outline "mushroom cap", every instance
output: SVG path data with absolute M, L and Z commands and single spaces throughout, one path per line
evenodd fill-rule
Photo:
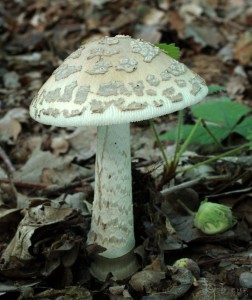
M 134 39 L 129 36 L 118 35 L 114 37 L 105 37 L 83 45 L 69 56 L 65 60 L 53 73 L 36 95 L 30 106 L 30 116 L 39 122 L 45 124 L 65 127 L 67 126 L 108 125 L 138 121 L 148 119 L 177 111 L 197 103 L 207 95 L 208 89 L 203 79 L 185 66 L 184 64 L 177 61 L 152 44 L 138 39 Z

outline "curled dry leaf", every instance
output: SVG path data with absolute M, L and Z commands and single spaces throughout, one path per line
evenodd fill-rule
M 129 282 L 133 289 L 138 292 L 144 292 L 151 293 L 153 289 L 153 286 L 157 286 L 163 278 L 164 280 L 165 278 L 165 272 L 157 272 L 150 270 L 145 270 L 141 271 L 132 276 L 130 281 Z
M 88 127 L 77 127 L 73 133 L 69 134 L 66 138 L 70 145 L 71 146 L 70 155 L 73 155 L 79 159 L 84 160 L 86 160 L 90 158 L 95 155 L 96 149 L 96 133 L 97 131 L 95 126 L 92 126 Z
M 72 215 L 76 212 L 72 209 L 57 209 L 49 206 L 39 205 L 38 206 L 32 207 L 27 210 L 25 210 L 25 214 L 17 229 L 16 234 L 3 253 L 2 258 L 6 264 L 9 262 L 11 257 L 16 257 L 22 260 L 31 260 L 35 258 L 32 251 L 32 245 L 33 247 L 32 239 L 38 229 L 48 226 L 55 225 L 60 222 L 66 221 Z
M 5 88 L 9 89 L 13 89 L 18 88 L 20 87 L 19 78 L 18 74 L 14 71 L 10 71 L 12 72 L 8 72 L 4 74 L 3 79 Z
M 48 151 L 42 151 L 38 148 L 34 150 L 29 159 L 26 163 L 22 168 L 14 173 L 14 179 L 29 182 L 45 182 L 49 184 L 62 184 L 69 183 L 77 177 L 83 178 L 91 175 L 93 172 L 85 168 L 81 167 L 77 165 L 71 164 L 73 157 L 67 156 L 61 157 L 54 154 Z
M 249 31 L 247 31 L 242 34 L 241 35 L 236 44 L 233 51 L 234 58 L 238 60 L 242 65 L 246 65 L 250 63 L 252 60 L 252 33 Z
M 200 17 L 203 12 L 203 8 L 197 4 L 195 3 L 189 3 L 181 6 L 179 12 L 180 15 L 184 20 L 187 24 L 189 24 L 196 20 L 199 16 Z
M 13 141 L 17 141 L 16 140 L 21 131 L 21 124 L 19 123 L 26 122 L 28 118 L 28 112 L 26 109 L 22 108 L 15 108 L 6 113 L 6 114 L 0 121 L 0 139 L 3 141 L 10 143 Z
M 80 300 L 92 300 L 93 298 L 88 290 L 82 287 L 78 286 L 69 286 L 64 289 L 61 290 L 57 289 L 52 289 L 46 290 L 38 294 L 36 294 L 35 299 L 39 300 L 48 299 L 64 299 L 68 300 L 73 299 Z
M 8 231 L 9 233 L 10 231 L 10 223 L 14 227 L 20 220 L 21 219 L 20 210 L 15 208 L 10 208 L 7 206 L 3 204 L 1 205 L 0 206 L 0 231 L 1 235 L 2 235 Z
M 51 147 L 53 150 L 53 154 L 59 155 L 58 154 L 66 153 L 69 147 L 69 143 L 65 138 L 58 136 L 60 137 L 54 137 L 51 142 Z

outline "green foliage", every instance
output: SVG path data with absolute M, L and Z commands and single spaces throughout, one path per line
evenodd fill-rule
M 176 47 L 174 43 L 172 44 L 166 44 L 160 43 L 162 44 L 156 44 L 156 46 L 160 48 L 162 50 L 167 54 L 173 58 L 177 60 L 178 59 L 180 58 L 181 54 L 180 50 L 177 46 Z
M 222 97 L 218 99 L 213 99 L 207 102 L 204 102 L 192 107 L 192 111 L 193 115 L 197 118 L 201 118 L 208 121 L 218 124 L 220 127 L 225 128 L 232 130 L 234 126 L 235 126 L 242 116 L 246 115 L 250 110 L 250 108 L 246 106 L 232 101 L 227 97 Z
M 208 95 L 217 94 L 215 93 L 225 92 L 226 90 L 227 89 L 223 86 L 216 85 L 212 85 L 208 87 Z
M 195 131 L 195 132 L 190 141 L 191 144 L 209 145 L 215 142 L 220 143 L 233 133 L 237 133 L 246 139 L 252 141 L 252 116 L 247 116 L 251 110 L 248 106 L 232 101 L 227 97 L 221 97 L 218 99 L 213 99 L 207 102 L 204 102 L 194 106 L 191 109 L 193 117 L 197 119 L 202 119 L 206 121 L 200 124 Z M 185 140 L 194 127 L 194 125 L 182 125 L 180 129 L 180 135 L 182 140 Z M 160 140 L 169 140 L 176 141 L 177 128 L 160 136 Z

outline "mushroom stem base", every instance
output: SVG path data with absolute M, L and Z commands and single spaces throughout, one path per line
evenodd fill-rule
M 133 250 L 123 256 L 112 259 L 110 257 L 109 259 L 100 255 L 95 256 L 95 262 L 91 263 L 91 265 L 89 269 L 91 274 L 100 281 L 104 282 L 109 274 L 112 274 L 115 280 L 123 280 L 128 278 L 132 275 L 137 271 L 139 267 L 135 254 L 134 254 Z M 113 271 L 111 271 L 111 266 L 113 266 Z

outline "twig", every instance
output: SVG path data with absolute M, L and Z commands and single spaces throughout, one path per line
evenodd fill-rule
M 179 174 L 177 173 L 182 173 L 201 166 L 218 160 L 234 154 L 244 149 L 249 147 L 249 143 L 247 143 L 241 146 L 226 152 L 220 154 L 209 158 L 208 159 L 198 163 L 194 165 L 180 170 L 175 173 Z
M 194 212 L 186 206 L 184 202 L 179 199 L 177 199 L 177 201 L 182 208 L 183 206 L 183 208 L 189 215 L 194 216 L 195 216 L 195 212 Z
M 167 188 L 161 191 L 161 194 L 165 196 L 167 195 L 178 191 L 195 185 L 205 180 L 205 178 L 201 177 L 196 179 L 195 179 L 182 183 L 178 185 Z
M 202 183 L 208 181 L 225 181 L 230 179 L 230 175 L 228 174 L 226 174 L 224 175 L 210 176 L 206 177 L 201 177 L 185 182 L 182 183 L 178 185 L 167 188 L 161 191 L 161 194 L 164 196 L 178 191 L 195 185 L 199 183 Z
M 83 186 L 89 182 L 91 180 L 93 180 L 93 176 L 91 177 L 86 178 L 83 180 L 81 180 L 61 185 L 52 184 L 50 185 L 43 183 L 24 182 L 22 181 L 13 181 L 9 179 L 5 178 L 0 178 L 0 183 L 11 184 L 13 183 L 16 187 L 28 188 L 29 189 L 42 190 L 44 194 L 45 193 L 51 194 L 50 193 L 62 192 L 68 189 L 75 188 L 79 186 Z
M 15 186 L 13 182 L 13 173 L 15 172 L 15 168 L 12 163 L 11 161 L 2 147 L 0 145 L 0 156 L 2 159 L 6 168 L 6 172 L 9 179 L 9 182 L 11 186 L 12 191 L 15 196 L 16 200 L 18 197 L 18 193 Z
M 43 183 L 37 183 L 27 182 L 17 181 L 13 180 L 13 184 L 17 187 L 30 188 L 34 189 L 41 190 L 45 189 L 48 185 L 47 185 Z M 3 183 L 7 184 L 11 184 L 11 183 L 10 179 L 4 178 L 0 178 L 0 184 Z
M 11 161 L 2 147 L 0 145 L 0 156 L 4 163 L 6 167 L 7 171 L 9 174 L 13 174 L 15 172 L 15 168 L 12 163 Z
M 158 134 L 153 120 L 152 118 L 149 122 L 152 130 L 156 139 L 159 149 L 162 155 L 163 159 L 165 163 L 166 169 L 168 172 L 170 165 L 166 155 L 163 147 Z

